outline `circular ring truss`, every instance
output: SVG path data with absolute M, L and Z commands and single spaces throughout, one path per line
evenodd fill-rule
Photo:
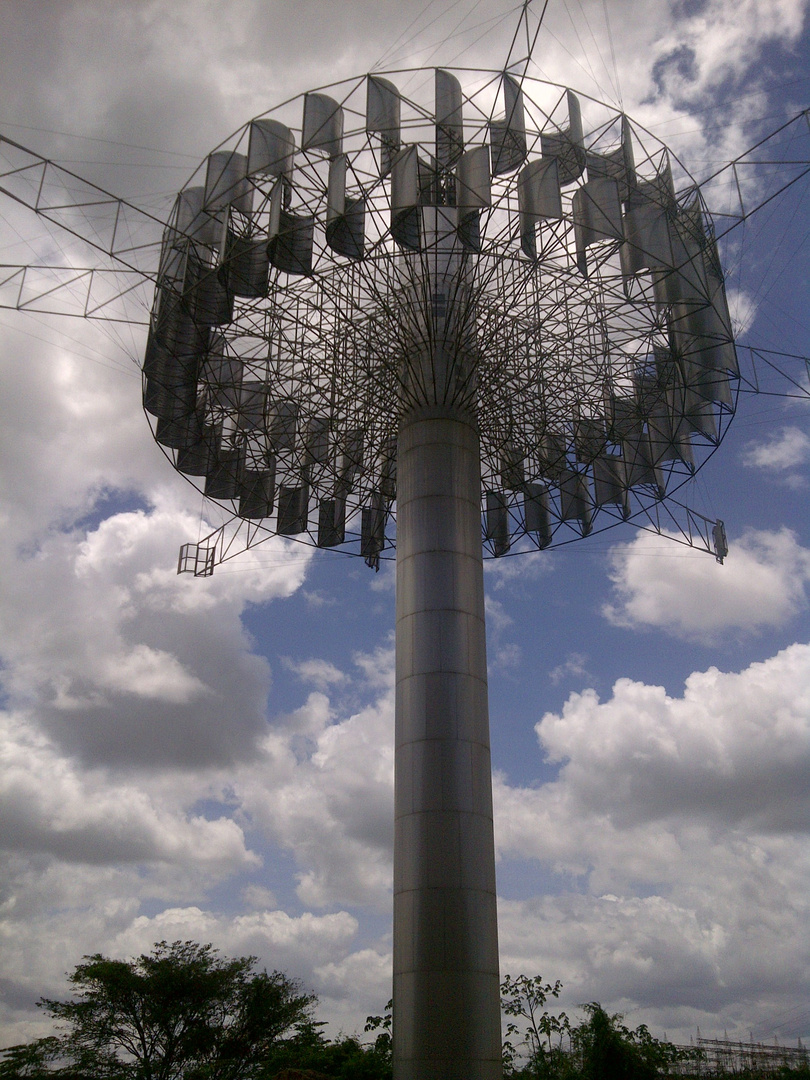
M 564 543 L 647 511 L 687 480 L 717 446 L 734 412 L 739 374 L 713 226 L 694 180 L 664 145 L 621 113 L 560 86 L 504 73 L 465 69 L 418 69 L 363 76 L 299 96 L 247 124 L 209 156 L 179 195 L 163 238 L 160 270 L 144 365 L 144 404 L 158 440 L 180 472 L 262 530 L 362 554 L 372 566 L 395 548 L 396 437 L 401 417 L 420 406 L 453 406 L 475 414 L 481 439 L 482 530 L 485 552 L 496 556 Z

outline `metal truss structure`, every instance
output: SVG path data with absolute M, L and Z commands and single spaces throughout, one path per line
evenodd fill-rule
M 30 265 L 0 265 L 0 307 L 148 326 L 149 295 L 160 278 L 145 361 L 147 407 L 158 439 L 181 472 L 224 506 L 229 520 L 181 553 L 180 568 L 203 574 L 277 533 L 361 553 L 374 564 L 394 552 L 396 481 L 392 464 L 397 412 L 408 400 L 402 356 L 414 341 L 442 340 L 475 371 L 483 445 L 482 532 L 486 554 L 501 555 L 565 543 L 626 520 L 717 554 L 712 525 L 671 496 L 716 448 L 743 393 L 807 397 L 808 359 L 732 342 L 715 243 L 810 173 L 808 111 L 798 114 L 697 186 L 664 146 L 626 118 L 569 90 L 496 72 L 408 72 L 358 79 L 303 96 L 250 123 L 211 156 L 180 194 L 170 224 L 8 139 L 0 138 L 0 191 L 106 258 L 107 265 L 59 265 L 48 248 Z M 416 324 L 401 316 L 405 299 L 447 238 L 428 240 L 423 220 L 432 212 L 453 223 L 464 267 L 453 303 L 464 295 L 463 340 L 453 343 L 424 295 Z M 250 139 L 265 140 L 266 157 L 280 133 L 283 157 L 250 173 Z M 197 326 L 192 346 L 175 365 L 169 338 L 183 322 Z M 290 243 L 302 241 L 301 219 L 312 219 L 309 265 L 290 263 Z M 219 170 L 223 170 L 213 209 L 204 199 Z M 199 470 L 218 457 L 224 467 L 213 477 Z M 425 81 L 432 74 L 438 95 L 430 104 Z M 405 96 L 394 79 L 422 85 Z M 227 310 L 212 311 L 209 302 L 217 291 Z M 570 155 L 562 177 L 555 148 Z M 506 171 L 507 150 L 521 160 Z M 732 207 L 718 210 L 729 187 Z M 231 199 L 228 184 L 240 185 L 240 197 Z M 595 123 L 583 134 L 582 112 Z

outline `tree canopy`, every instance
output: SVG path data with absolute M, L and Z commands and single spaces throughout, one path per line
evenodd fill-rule
M 0 1068 L 0 1079 L 58 1077 L 68 1080 L 202 1080 L 245 1080 L 254 1076 L 286 1032 L 310 1020 L 315 997 L 280 972 L 255 971 L 256 957 L 224 958 L 210 945 L 176 941 L 170 944 L 162 940 L 150 952 L 130 961 L 109 959 L 99 954 L 85 957 L 68 978 L 76 995 L 69 1001 L 42 999 L 38 1004 L 59 1023 L 60 1035 L 8 1050 Z

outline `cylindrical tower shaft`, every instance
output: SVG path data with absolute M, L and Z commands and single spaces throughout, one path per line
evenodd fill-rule
M 405 415 L 399 431 L 397 476 L 396 699 L 396 750 L 394 891 L 394 1080 L 495 1080 L 502 1075 L 497 929 L 480 509 L 481 482 L 478 429 L 473 417 L 452 406 L 424 406 Z

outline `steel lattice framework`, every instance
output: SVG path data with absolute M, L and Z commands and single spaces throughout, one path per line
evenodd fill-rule
M 358 551 L 373 565 L 395 548 L 396 434 L 402 414 L 419 403 L 450 403 L 475 409 L 481 438 L 483 537 L 487 554 L 550 547 L 634 516 L 658 523 L 662 504 L 717 447 L 734 412 L 739 373 L 712 223 L 698 188 L 665 146 L 625 116 L 559 86 L 495 71 L 398 71 L 344 82 L 302 96 L 252 121 L 211 155 L 179 195 L 163 239 L 161 264 L 144 367 L 144 399 L 158 442 L 171 453 L 175 466 L 255 529 Z M 217 554 L 213 541 L 185 548 L 180 568 L 208 572 Z

